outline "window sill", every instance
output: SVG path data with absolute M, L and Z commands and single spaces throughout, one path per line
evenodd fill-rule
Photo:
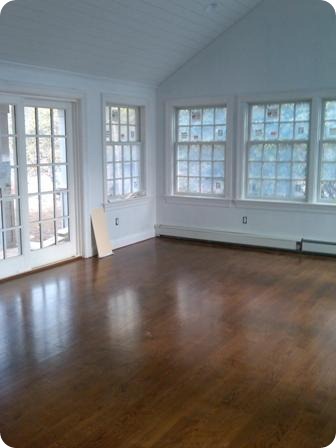
M 108 210 L 118 208 L 118 209 L 123 208 L 134 207 L 139 206 L 143 206 L 148 204 L 152 201 L 153 197 L 149 196 L 140 196 L 138 197 L 126 199 L 117 199 L 110 202 L 104 204 L 105 211 L 106 210 Z
M 297 202 L 281 202 L 245 199 L 237 200 L 233 200 L 226 198 L 203 197 L 195 196 L 186 196 L 170 195 L 164 197 L 164 201 L 168 204 L 172 204 L 186 206 L 200 206 L 215 207 L 230 208 L 230 207 L 270 211 L 282 211 L 327 214 L 336 213 L 336 204 L 315 203 Z
M 296 211 L 310 213 L 336 213 L 336 204 L 317 203 L 297 202 L 281 202 L 260 200 L 244 199 L 240 200 L 234 200 L 232 204 L 238 208 L 247 208 L 263 210 L 276 211 Z
M 169 195 L 164 198 L 166 203 L 170 204 L 174 204 L 190 206 L 195 205 L 205 206 L 218 207 L 230 207 L 232 204 L 232 200 L 224 197 L 211 197 L 179 195 Z

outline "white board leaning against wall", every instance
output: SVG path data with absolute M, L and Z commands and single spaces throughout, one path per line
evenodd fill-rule
M 112 245 L 110 241 L 107 222 L 105 211 L 101 208 L 94 208 L 91 214 L 92 224 L 96 242 L 98 253 L 98 258 L 103 258 L 109 256 L 113 254 Z

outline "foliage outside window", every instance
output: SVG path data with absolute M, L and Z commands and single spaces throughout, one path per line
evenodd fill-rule
M 210 106 L 206 107 L 180 108 L 176 110 L 176 133 L 175 156 L 175 193 L 183 195 L 210 196 L 223 196 L 225 192 L 225 159 L 227 128 L 227 110 L 225 106 Z
M 22 252 L 21 241 L 21 217 L 19 212 L 20 204 L 20 192 L 18 179 L 19 175 L 19 164 L 17 154 L 16 108 L 12 105 L 6 104 L 0 104 L 0 261 L 4 259 L 20 256 Z
M 310 102 L 301 102 L 270 103 L 266 104 L 250 104 L 248 116 L 247 167 L 247 179 L 246 194 L 248 198 L 294 201 L 305 201 L 307 197 L 307 186 L 308 164 L 310 131 L 311 107 Z
M 107 196 L 108 202 L 120 198 L 136 197 L 142 194 L 142 147 L 140 121 L 140 107 L 109 105 L 106 108 L 106 166 Z
M 70 211 L 69 196 L 70 192 L 69 183 L 68 139 L 67 132 L 66 113 L 64 109 L 41 107 L 24 107 L 25 119 L 26 154 L 28 189 L 28 204 L 30 247 L 33 251 L 65 243 L 70 241 L 69 227 Z
M 321 157 L 320 180 L 320 199 L 323 201 L 332 202 L 336 202 L 336 100 L 331 101 L 325 101 L 323 105 L 322 141 L 321 144 Z

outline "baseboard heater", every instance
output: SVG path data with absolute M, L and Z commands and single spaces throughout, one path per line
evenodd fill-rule
M 281 249 L 305 253 L 310 253 L 332 255 L 336 255 L 336 242 L 327 242 L 315 240 L 304 239 L 300 240 L 292 239 L 293 240 L 277 237 L 256 235 L 237 232 L 232 232 L 215 229 L 211 229 L 187 227 L 172 225 L 164 225 L 160 224 L 155 226 L 156 236 L 167 236 L 184 238 L 189 239 L 202 240 L 225 243 Z
M 315 240 L 303 239 L 301 241 L 301 251 L 304 252 L 315 253 L 332 255 L 336 255 L 336 242 L 328 242 Z
M 263 247 L 286 250 L 295 251 L 297 250 L 297 245 L 296 240 L 292 240 L 281 238 L 236 232 L 224 231 L 225 230 L 187 227 L 171 225 L 156 225 L 156 236 L 167 236 L 191 239 L 226 243 L 251 246 Z

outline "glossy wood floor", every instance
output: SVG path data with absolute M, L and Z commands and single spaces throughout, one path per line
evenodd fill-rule
M 0 284 L 0 432 L 7 445 L 16 448 L 244 448 L 318 448 L 330 444 L 336 432 L 336 259 L 264 252 L 158 238 L 117 251 L 116 256 L 101 260 L 81 260 L 43 272 Z

